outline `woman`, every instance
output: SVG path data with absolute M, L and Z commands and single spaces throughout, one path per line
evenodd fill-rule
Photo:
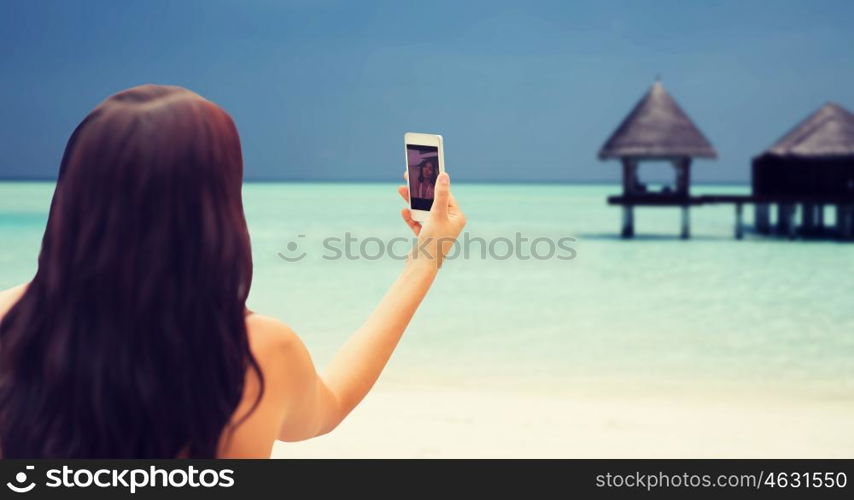
M 422 227 L 404 208 L 402 217 L 429 251 L 414 252 L 386 296 L 335 357 L 324 376 L 319 376 L 303 343 L 286 324 L 246 310 L 252 272 L 249 238 L 241 201 L 242 159 L 238 134 L 230 117 L 218 106 L 183 88 L 147 85 L 120 92 L 101 103 L 73 132 L 63 157 L 35 275 L 31 283 L 0 293 L 0 457 L 17 458 L 269 457 L 274 440 L 300 441 L 329 432 L 359 403 L 373 385 L 438 271 L 441 259 L 466 222 L 451 194 L 447 176 L 441 177 L 433 210 Z M 408 193 L 403 185 L 398 191 L 406 200 Z
M 418 165 L 419 171 L 417 187 L 418 185 L 418 192 L 415 197 L 417 198 L 428 199 L 432 200 L 435 196 L 434 192 L 438 174 L 438 172 L 432 159 L 425 159 Z

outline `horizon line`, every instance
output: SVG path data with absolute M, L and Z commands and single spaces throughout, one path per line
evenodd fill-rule
M 492 179 L 463 178 L 454 180 L 455 183 L 495 184 L 622 184 L 621 179 Z M 323 183 L 328 184 L 351 183 L 403 183 L 399 180 L 386 178 L 346 178 L 336 179 L 314 178 L 289 178 L 254 177 L 242 179 L 244 183 Z M 708 185 L 713 184 L 722 185 L 748 185 L 752 182 L 748 179 L 740 180 L 725 179 L 721 180 L 693 180 L 691 185 Z M 56 183 L 56 177 L 0 177 L 0 182 L 33 182 Z M 649 181 L 655 183 L 660 181 Z

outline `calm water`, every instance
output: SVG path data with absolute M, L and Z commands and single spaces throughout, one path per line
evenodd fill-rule
M 461 259 L 449 261 L 412 324 L 385 377 L 388 382 L 445 384 L 556 387 L 590 379 L 660 382 L 674 381 L 767 385 L 854 392 L 854 245 L 829 242 L 793 242 L 749 237 L 740 243 L 732 240 L 732 206 L 706 207 L 692 211 L 693 240 L 677 240 L 679 214 L 674 209 L 644 209 L 636 214 L 636 231 L 642 236 L 632 242 L 617 239 L 620 210 L 606 205 L 603 199 L 617 188 L 606 186 L 458 184 L 454 189 L 470 220 L 467 231 L 478 238 L 514 238 L 517 232 L 528 239 L 574 237 L 575 260 Z M 250 184 L 245 187 L 245 204 L 253 241 L 255 277 L 249 306 L 282 319 L 300 333 L 320 364 L 331 358 L 335 348 L 360 324 L 394 278 L 402 263 L 386 257 L 375 260 L 323 259 L 333 253 L 324 247 L 325 238 L 343 238 L 348 231 L 358 242 L 370 236 L 386 240 L 407 234 L 398 214 L 402 203 L 391 184 Z M 44 183 L 0 183 L 0 288 L 26 281 L 33 273 L 53 185 Z M 745 188 L 705 186 L 695 191 L 743 192 Z M 295 255 L 307 253 L 299 262 L 286 262 L 278 254 Z M 371 256 L 378 254 L 375 240 L 365 248 Z M 505 254 L 506 243 L 499 243 L 495 252 Z M 292 240 L 300 245 L 291 252 L 286 246 Z

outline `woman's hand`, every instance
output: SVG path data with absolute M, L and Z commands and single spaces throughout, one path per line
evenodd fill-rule
M 404 220 L 418 238 L 418 243 L 411 256 L 414 261 L 424 261 L 436 267 L 440 267 L 444 257 L 451 248 L 465 225 L 466 220 L 450 190 L 450 182 L 449 177 L 445 172 L 438 176 L 436 183 L 434 200 L 427 219 L 423 224 L 412 219 L 410 208 L 404 208 L 401 213 Z M 401 186 L 397 189 L 405 201 L 409 202 L 408 190 L 407 186 Z

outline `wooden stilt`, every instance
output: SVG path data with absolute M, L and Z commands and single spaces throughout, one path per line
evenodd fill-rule
M 681 239 L 690 239 L 690 220 L 689 205 L 682 205 L 681 230 Z
M 632 238 L 634 235 L 634 228 L 633 205 L 623 205 L 623 221 L 622 232 L 621 234 L 623 238 Z
M 777 213 L 777 233 L 794 239 L 796 230 L 794 217 L 796 205 L 789 203 L 779 203 Z
M 836 206 L 837 210 L 837 231 L 840 238 L 845 239 L 850 239 L 854 230 L 854 206 L 850 205 L 843 205 L 841 204 Z
M 816 208 L 815 204 L 809 203 L 803 203 L 801 207 L 802 219 L 802 231 L 805 233 L 810 234 L 815 231 L 815 218 Z
M 815 206 L 816 212 L 815 220 L 816 224 L 816 231 L 822 233 L 824 232 L 824 215 L 825 209 L 824 205 L 819 203 Z
M 796 233 L 796 223 L 795 219 L 797 206 L 798 205 L 790 203 L 786 204 L 787 208 L 786 210 L 787 214 L 787 224 L 786 228 L 789 239 L 795 239 Z
M 777 206 L 776 229 L 779 234 L 787 234 L 788 230 L 787 225 L 788 218 L 787 213 L 787 204 L 782 203 L 778 203 Z
M 755 217 L 754 224 L 757 232 L 761 234 L 768 234 L 770 231 L 770 206 L 766 203 L 757 203 L 755 206 Z
M 743 238 L 743 205 L 740 203 L 735 203 L 735 238 L 739 240 Z

